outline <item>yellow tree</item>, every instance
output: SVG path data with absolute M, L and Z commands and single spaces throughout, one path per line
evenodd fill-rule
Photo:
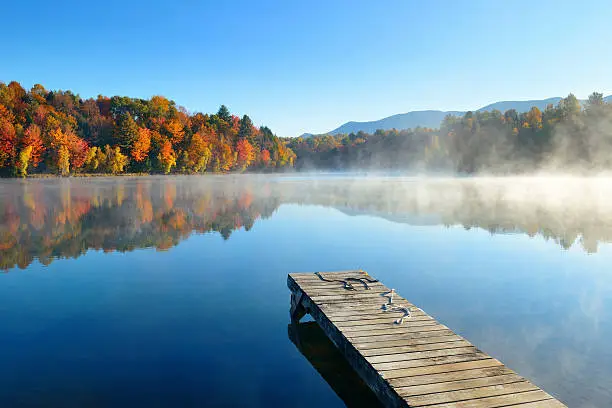
M 106 158 L 106 167 L 107 171 L 113 174 L 118 174 L 123 172 L 129 161 L 127 156 L 121 153 L 121 149 L 117 146 L 113 147 L 106 145 L 104 154 Z
M 235 155 L 231 148 L 231 146 L 226 143 L 221 142 L 218 147 L 218 151 L 219 171 L 229 171 L 233 166 L 235 162 Z
M 193 172 L 199 172 L 206 168 L 210 159 L 212 154 L 209 145 L 205 138 L 205 135 L 201 131 L 194 134 L 187 149 L 188 160 L 187 161 L 188 169 Z
M 97 156 L 99 148 L 96 146 L 94 146 L 88 149 L 84 164 L 86 171 L 93 172 L 97 171 L 99 166 L 100 166 L 100 162 L 98 161 Z
M 58 171 L 60 175 L 65 176 L 69 174 L 70 168 L 70 154 L 67 145 L 61 145 L 58 150 L 57 157 L 57 163 Z
M 176 154 L 172 148 L 172 144 L 168 140 L 164 140 L 162 144 L 159 155 L 158 154 L 158 159 L 165 174 L 169 173 L 172 167 L 176 166 Z
M 32 146 L 27 146 L 20 152 L 17 164 L 17 169 L 19 176 L 20 176 L 25 178 L 27 174 L 27 170 L 31 156 L 32 150 Z

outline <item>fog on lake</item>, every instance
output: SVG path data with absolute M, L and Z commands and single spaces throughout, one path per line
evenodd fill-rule
M 0 400 L 13 405 L 95 405 L 130 406 L 135 402 L 152 405 L 343 406 L 343 402 L 287 338 L 288 304 L 286 273 L 363 268 L 487 352 L 574 408 L 604 406 L 612 404 L 612 354 L 606 340 L 612 332 L 612 280 L 607 266 L 612 258 L 612 179 L 568 177 L 441 178 L 395 177 L 362 177 L 339 175 L 214 176 L 15 180 L 0 180 L 0 268 L 1 328 Z M 233 388 L 238 380 L 242 384 L 239 394 Z

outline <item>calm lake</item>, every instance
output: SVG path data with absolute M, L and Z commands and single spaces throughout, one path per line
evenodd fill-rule
M 290 295 L 285 283 L 289 272 L 330 271 L 362 268 L 491 355 L 572 407 L 612 407 L 612 246 L 612 179 L 540 178 L 425 179 L 396 177 L 306 176 L 243 176 L 109 178 L 29 180 L 0 180 L 0 272 L 0 331 L 0 406 L 123 407 L 269 406 L 342 407 L 348 402 L 333 391 L 351 386 L 327 382 L 319 364 L 330 366 L 329 360 L 298 351 L 288 333 Z

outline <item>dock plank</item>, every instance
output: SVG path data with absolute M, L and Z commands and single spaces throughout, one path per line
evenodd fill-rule
M 473 346 L 468 346 L 466 347 L 446 348 L 438 350 L 420 351 L 409 352 L 372 356 L 365 356 L 367 361 L 368 361 L 372 364 L 381 363 L 386 363 L 396 361 L 415 360 L 417 359 L 438 357 L 445 356 L 467 354 L 477 352 L 477 348 Z
M 449 372 L 438 374 L 430 374 L 408 377 L 403 377 L 389 380 L 389 383 L 398 390 L 405 387 L 430 384 L 440 384 L 441 389 L 444 389 L 443 383 L 454 382 L 462 380 L 467 380 L 492 377 L 509 374 L 514 374 L 514 372 L 502 365 L 498 364 L 491 367 L 477 368 L 470 369 L 453 372 Z
M 450 403 L 457 403 L 482 398 L 510 395 L 532 391 L 538 391 L 537 387 L 527 381 L 523 381 L 506 384 L 501 384 L 468 389 L 462 390 L 438 392 L 424 395 L 412 396 L 406 396 L 409 405 L 414 407 L 429 406 L 437 404 Z
M 461 371 L 473 368 L 480 368 L 497 366 L 501 366 L 502 363 L 492 358 L 469 358 L 464 361 L 448 362 L 444 364 L 435 364 L 418 367 L 391 369 L 384 371 L 379 371 L 380 375 L 387 379 L 391 379 L 411 376 L 431 374 L 447 373 L 448 372 Z
M 323 279 L 313 273 L 288 274 L 288 286 L 292 293 L 292 313 L 300 312 L 291 319 L 297 319 L 305 313 L 309 313 L 339 350 L 356 372 L 377 396 L 383 405 L 391 407 L 472 408 L 516 407 L 529 408 L 535 407 L 550 408 L 566 407 L 565 405 L 479 349 L 397 293 L 393 293 L 392 307 L 402 306 L 410 309 L 410 315 L 400 323 L 394 322 L 405 314 L 402 310 L 385 311 L 382 306 L 390 302 L 390 289 L 363 271 L 350 270 L 339 272 L 322 272 Z M 343 282 L 349 278 L 367 280 L 367 287 L 360 282 L 349 280 L 353 290 L 347 289 Z
M 440 383 L 432 383 L 395 388 L 399 395 L 404 397 L 417 396 L 427 394 L 432 394 L 444 392 L 480 388 L 480 387 L 504 384 L 519 382 L 523 381 L 525 379 L 513 373 L 509 374 L 471 379 L 465 379 Z
M 404 315 L 404 312 L 396 312 L 394 313 L 388 313 L 381 315 L 364 315 L 357 318 L 353 318 L 347 317 L 347 319 L 342 319 L 334 318 L 334 320 L 339 327 L 343 327 L 366 326 L 378 324 L 391 325 L 393 320 Z M 410 319 L 406 319 L 405 323 L 426 322 L 433 322 L 438 323 L 436 320 L 426 315 L 416 315 L 412 314 Z M 389 318 L 393 315 L 393 319 Z
M 517 392 L 505 395 L 472 399 L 432 405 L 428 405 L 431 407 L 438 408 L 493 408 L 510 406 L 514 407 L 519 404 L 524 403 L 532 403 L 551 400 L 552 397 L 539 389 L 537 390 L 522 392 Z M 534 405 L 539 407 L 542 405 Z
M 373 323 L 389 322 L 389 317 L 397 318 L 403 316 L 405 312 L 395 311 L 386 312 L 382 311 L 370 311 L 368 312 L 348 314 L 339 314 L 332 312 L 327 313 L 327 315 L 333 318 L 335 322 L 341 325 L 367 325 Z M 411 320 L 417 321 L 422 320 L 435 320 L 430 316 L 421 311 L 411 310 Z
M 447 333 L 439 334 L 435 336 L 420 337 L 416 336 L 410 337 L 406 336 L 399 338 L 396 337 L 390 340 L 374 341 L 370 338 L 363 338 L 358 341 L 354 341 L 353 344 L 362 352 L 373 349 L 376 350 L 382 348 L 427 345 L 442 343 L 446 343 L 454 341 L 463 341 L 464 339 L 450 331 Z
M 344 332 L 352 332 L 363 331 L 365 328 L 367 331 L 376 330 L 381 330 L 394 329 L 398 328 L 398 324 L 394 324 L 394 318 L 390 318 L 388 316 L 384 319 L 380 319 L 373 321 L 369 321 L 369 324 L 354 324 L 362 322 L 349 321 L 348 323 L 345 321 L 338 322 L 337 325 Z M 447 327 L 440 324 L 432 318 L 411 319 L 413 318 L 407 319 L 400 325 L 403 327 L 411 327 L 432 326 Z
M 385 347 L 381 347 L 361 350 L 361 354 L 365 357 L 376 356 L 381 356 L 385 355 L 392 356 L 396 354 L 409 354 L 414 352 L 439 350 L 456 348 L 471 347 L 470 343 L 464 340 L 458 339 L 454 341 L 445 341 L 436 343 L 420 345 L 414 344 L 410 344 L 405 346 Z
M 447 335 L 456 335 L 449 329 L 423 330 L 419 328 L 415 328 L 412 330 L 407 330 L 395 332 L 391 331 L 387 333 L 381 333 L 378 331 L 350 332 L 345 334 L 346 339 L 353 339 L 357 342 L 363 342 L 367 340 L 371 342 L 376 342 L 400 340 L 442 336 Z

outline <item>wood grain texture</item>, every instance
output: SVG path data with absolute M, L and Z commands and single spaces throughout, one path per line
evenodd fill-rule
M 384 406 L 392 407 L 471 408 L 515 407 L 522 408 L 557 408 L 566 406 L 479 349 L 398 294 L 393 294 L 393 306 L 409 307 L 411 315 L 398 324 L 395 320 L 405 315 L 404 311 L 385 311 L 382 306 L 389 303 L 389 288 L 363 271 L 352 271 L 320 272 L 326 281 L 312 273 L 288 274 L 288 286 L 294 299 L 300 299 L 300 309 L 310 314 L 356 372 L 374 393 Z M 348 279 L 368 279 L 367 286 L 358 281 L 348 280 L 353 290 L 346 289 L 343 281 Z

